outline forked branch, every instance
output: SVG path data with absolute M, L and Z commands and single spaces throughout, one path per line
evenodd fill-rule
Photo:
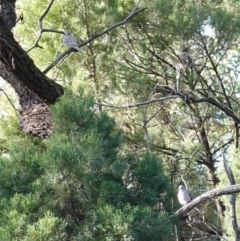
M 34 47 L 32 47 L 26 52 L 29 52 L 33 49 L 37 47 L 39 48 L 43 48 L 39 45 L 40 38 L 41 39 L 43 31 L 44 32 L 52 32 L 61 33 L 62 35 L 63 31 L 56 30 L 52 29 L 49 29 L 43 28 L 43 20 L 44 18 L 48 13 L 51 8 L 53 3 L 54 3 L 55 0 L 51 0 L 49 4 L 38 21 L 39 31 L 39 35 L 33 46 Z

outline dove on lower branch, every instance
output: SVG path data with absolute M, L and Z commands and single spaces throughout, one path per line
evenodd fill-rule
M 178 200 L 181 205 L 185 205 L 194 199 L 195 197 L 190 191 L 185 188 L 185 186 L 181 185 L 180 184 L 178 193 L 177 197 L 178 195 Z M 204 215 L 203 210 L 197 207 L 194 208 L 199 212 Z M 203 220 L 204 218 L 204 217 L 203 215 Z
M 185 205 L 191 201 L 193 198 L 194 200 L 194 197 L 190 191 L 186 189 L 183 185 L 180 185 L 179 187 L 178 196 L 178 200 L 181 205 Z
M 65 31 L 64 34 L 63 42 L 65 46 L 69 48 L 73 48 L 77 50 L 77 51 L 81 53 L 82 52 L 80 48 L 79 47 L 79 42 L 71 35 L 69 31 Z

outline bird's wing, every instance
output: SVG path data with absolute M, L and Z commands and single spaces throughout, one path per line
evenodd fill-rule
M 78 42 L 77 41 L 74 37 L 70 36 L 65 36 L 64 40 L 64 44 L 69 47 L 74 47 L 78 46 Z
M 192 200 L 196 197 L 188 190 L 185 191 L 187 191 L 189 196 L 191 199 Z
M 80 48 L 79 47 L 79 43 L 73 36 L 69 35 L 65 35 L 63 41 L 64 45 L 68 47 L 69 48 L 73 48 L 77 50 L 77 51 L 81 53 L 82 52 Z

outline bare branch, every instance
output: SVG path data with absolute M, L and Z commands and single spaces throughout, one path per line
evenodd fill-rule
M 39 35 L 33 46 L 34 47 L 32 47 L 26 52 L 30 52 L 33 49 L 37 47 L 42 48 L 39 44 L 40 39 L 41 39 L 43 31 L 44 32 L 54 32 L 64 34 L 64 32 L 62 31 L 51 29 L 47 29 L 43 28 L 43 24 L 42 23 L 44 18 L 48 13 L 52 5 L 55 0 L 51 0 L 49 4 L 42 15 L 39 19 L 38 21 L 39 31 L 40 29 Z
M 46 16 L 50 9 L 52 5 L 55 0 L 51 0 L 49 4 L 46 9 L 42 15 L 39 19 L 39 22 L 38 20 L 40 30 L 43 29 L 42 22 L 45 16 Z
M 146 105 L 150 103 L 152 103 L 165 100 L 169 99 L 173 99 L 180 98 L 180 97 L 176 95 L 171 95 L 173 96 L 168 96 L 157 99 L 152 100 L 148 101 L 141 102 L 133 104 L 122 106 L 117 106 L 109 104 L 99 103 L 95 103 L 95 104 L 111 108 L 120 109 L 128 108 L 132 108 L 141 106 Z
M 96 103 L 99 105 L 105 106 L 106 107 L 119 109 L 126 108 L 138 107 L 142 105 L 147 105 L 150 103 L 152 103 L 165 100 L 168 99 L 173 99 L 180 98 L 184 100 L 187 104 L 200 103 L 202 102 L 209 103 L 217 107 L 221 110 L 227 115 L 229 116 L 238 123 L 240 123 L 240 117 L 236 116 L 234 112 L 226 106 L 223 105 L 216 101 L 215 99 L 211 98 L 196 98 L 192 96 L 191 96 L 187 93 L 183 93 L 177 92 L 167 87 L 161 90 L 157 90 L 157 91 L 162 92 L 164 92 L 172 95 L 167 96 L 157 99 L 149 101 L 146 101 L 134 104 L 123 106 L 117 106 L 105 104 L 101 103 L 102 104 Z
M 238 123 L 240 123 L 240 118 L 234 114 L 235 113 L 226 106 L 222 105 L 215 100 L 216 99 L 210 98 L 204 98 L 196 99 L 192 97 L 189 97 L 189 101 L 192 103 L 196 103 L 205 102 L 209 103 L 217 107 L 221 110 L 227 115 L 229 116 Z
M 223 188 L 219 188 L 210 190 L 211 191 L 206 192 L 199 196 L 193 199 L 192 201 L 181 208 L 174 213 L 173 216 L 182 216 L 186 214 L 190 211 L 195 207 L 202 203 L 207 201 L 210 199 L 223 195 L 227 195 L 240 192 L 240 184 L 235 185 L 229 186 Z
M 61 55 L 56 58 L 54 62 L 47 67 L 43 72 L 45 74 L 51 69 L 58 63 L 66 56 L 72 52 L 76 50 L 74 49 L 70 48 L 68 49 L 61 54 Z
M 182 93 L 175 91 L 167 86 L 163 86 L 163 88 L 162 89 L 158 89 L 158 91 L 163 93 L 170 94 L 170 93 L 175 96 L 177 95 L 183 99 L 187 104 L 197 103 L 206 102 L 204 103 L 209 103 L 223 111 L 226 115 L 232 117 L 232 118 L 235 122 L 240 123 L 240 117 L 236 116 L 234 112 L 228 107 L 220 103 L 214 99 L 205 97 L 203 98 L 196 98 L 190 95 L 188 94 L 190 93 Z
M 230 208 L 231 218 L 233 229 L 235 233 L 235 236 L 236 240 L 240 240 L 240 230 L 237 222 L 236 209 L 236 194 L 232 194 L 230 198 Z M 231 185 L 235 185 L 235 181 L 234 176 L 231 169 L 227 163 L 227 161 L 224 154 L 222 149 L 221 149 L 223 160 L 225 171 L 228 177 L 229 181 Z
M 187 183 L 184 179 L 182 175 L 183 174 L 180 174 L 181 178 L 181 179 L 183 182 L 187 190 L 189 189 Z
M 91 42 L 95 39 L 105 34 L 115 28 L 122 25 L 127 24 L 125 23 L 129 20 L 135 15 L 140 12 L 144 11 L 146 8 L 145 6 L 145 8 L 133 11 L 122 21 L 118 23 L 113 25 L 114 26 L 111 26 L 103 31 L 97 34 L 97 33 L 93 36 L 87 40 L 81 43 L 80 46 L 83 46 Z
M 221 151 L 223 159 L 224 168 L 228 177 L 229 181 L 231 185 L 235 185 L 236 184 L 234 176 L 231 169 L 227 163 L 227 161 L 223 152 L 221 148 Z

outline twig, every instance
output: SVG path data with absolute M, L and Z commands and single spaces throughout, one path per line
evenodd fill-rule
M 212 223 L 211 225 L 204 221 L 203 224 L 207 226 L 210 230 L 214 232 L 219 239 L 220 237 L 220 240 L 224 240 L 227 241 L 223 236 L 222 238 L 222 233 L 217 230 L 216 227 L 212 227 Z
M 6 97 L 11 105 L 15 111 L 16 114 L 19 120 L 19 117 L 18 112 L 11 100 L 6 93 L 2 88 L 0 88 L 0 92 L 1 90 Z
M 181 174 L 180 173 L 181 179 L 183 182 L 187 190 L 188 190 L 188 186 L 182 175 L 183 174 Z

